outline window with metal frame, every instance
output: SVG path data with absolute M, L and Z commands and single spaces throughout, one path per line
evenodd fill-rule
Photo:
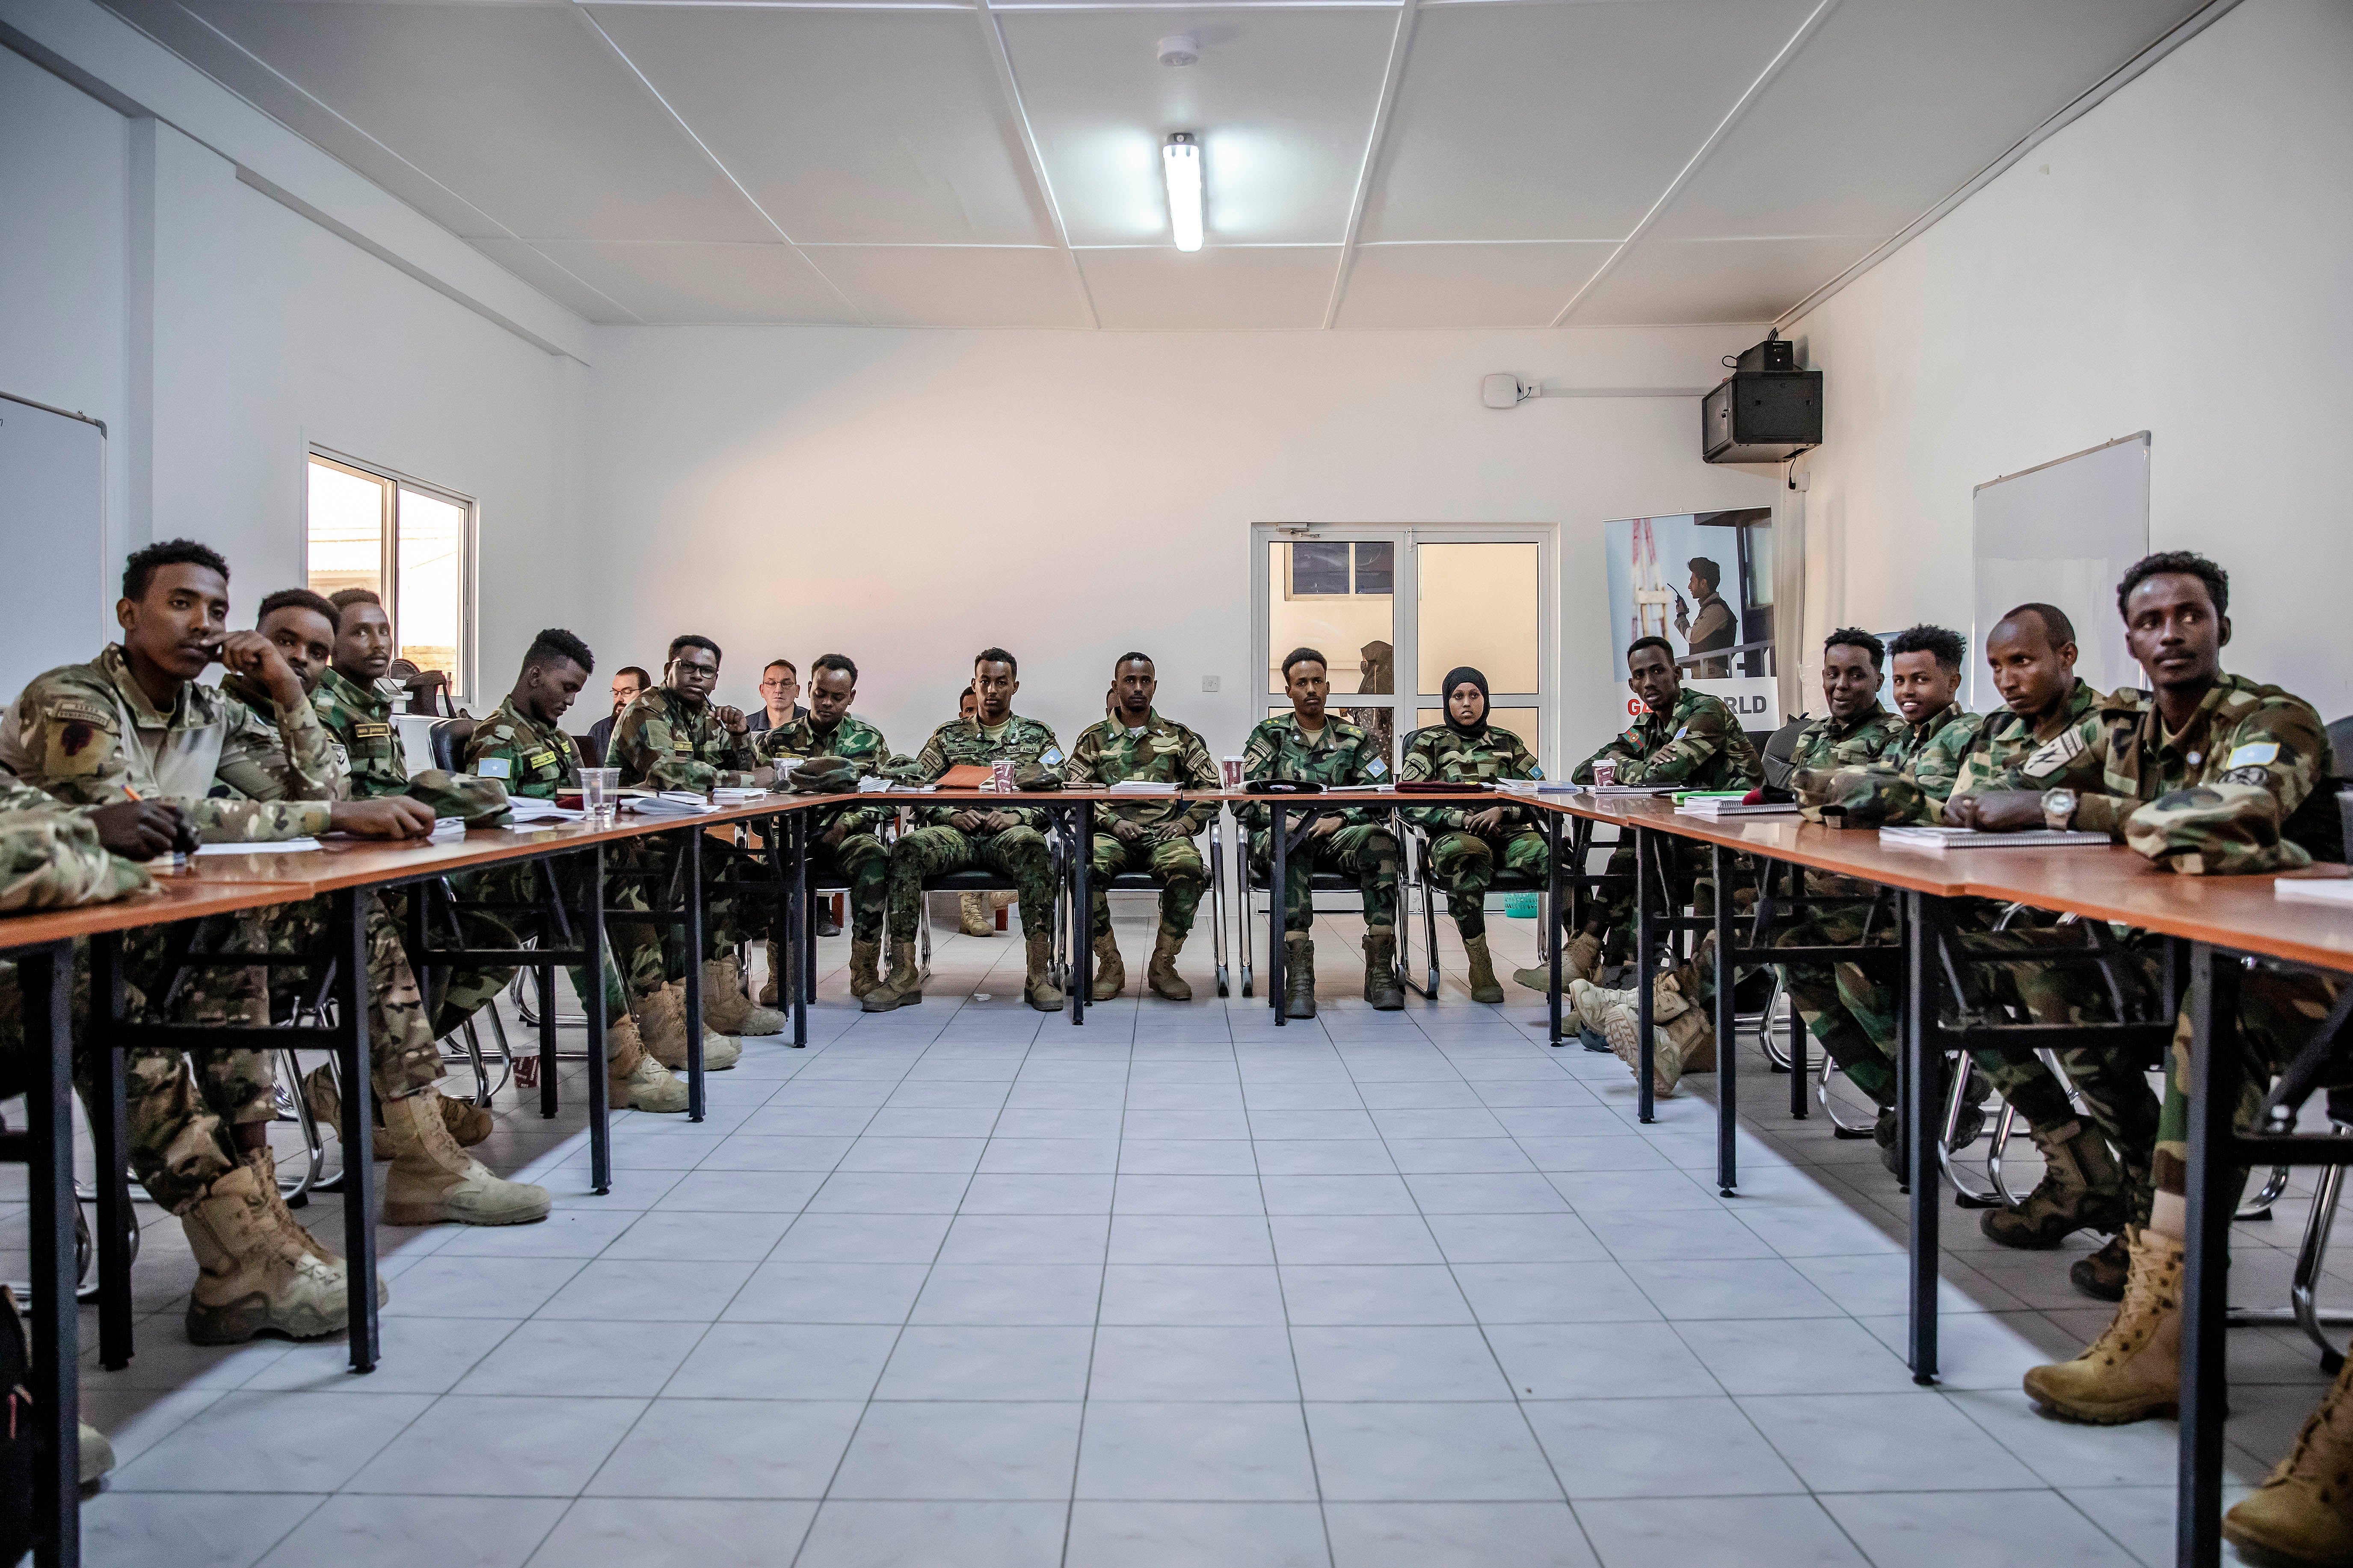
M 470 701 L 474 507 L 470 500 L 436 487 L 314 450 L 309 460 L 305 526 L 307 585 L 324 595 L 357 586 L 378 595 L 394 626 L 396 656 L 422 670 L 445 672 L 453 701 Z

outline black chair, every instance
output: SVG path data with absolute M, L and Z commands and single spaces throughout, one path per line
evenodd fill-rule
M 1436 1000 L 1441 981 L 1438 953 L 1437 890 L 1430 874 L 1429 857 L 1433 840 L 1431 833 L 1418 825 L 1407 825 L 1407 837 L 1401 844 L 1400 894 L 1409 886 L 1419 892 L 1420 921 L 1425 936 L 1427 984 L 1418 983 L 1411 976 L 1409 935 L 1412 923 L 1401 909 L 1398 922 L 1398 966 L 1402 984 L 1425 998 Z M 1489 889 L 1491 894 L 1533 893 L 1538 901 L 1537 964 L 1546 963 L 1555 933 L 1549 918 L 1549 878 L 1497 867 Z
M 1229 994 L 1229 973 L 1227 952 L 1225 902 L 1226 884 L 1223 812 L 1212 817 L 1208 829 L 1210 843 L 1206 859 L 1213 921 L 1213 937 L 1217 993 L 1221 998 Z M 1124 872 L 1111 878 L 1106 891 L 1132 891 L 1158 892 L 1158 885 L 1148 872 Z
M 1240 912 L 1241 995 L 1251 998 L 1255 994 L 1252 937 L 1255 907 L 1250 895 L 1271 890 L 1271 878 L 1259 870 L 1252 853 L 1260 835 L 1237 822 L 1236 847 L 1242 863 L 1243 908 Z M 1312 911 L 1314 893 L 1361 896 L 1361 886 L 1356 877 L 1318 869 L 1309 877 Z M 1411 984 L 1405 974 L 1403 942 L 1399 941 L 1392 971 L 1401 986 Z M 1394 808 L 1390 808 L 1388 828 L 1393 836 L 1400 836 L 1401 824 Z M 1398 927 L 1401 932 L 1404 925 L 1401 910 Z M 1281 997 L 1272 997 L 1271 1004 L 1280 1005 Z
M 435 719 L 428 728 L 429 745 L 435 767 L 449 772 L 461 772 L 466 749 L 480 722 L 470 717 Z

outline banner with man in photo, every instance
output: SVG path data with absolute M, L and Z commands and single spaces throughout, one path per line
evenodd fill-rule
M 1770 731 L 1782 722 L 1772 648 L 1771 510 L 1752 510 L 1618 520 L 1604 525 L 1613 646 L 1621 678 L 1623 648 L 1643 637 L 1662 637 L 1669 643 L 1689 685 L 1724 700 L 1749 731 Z M 1630 717 L 1641 710 L 1630 692 L 1624 700 Z

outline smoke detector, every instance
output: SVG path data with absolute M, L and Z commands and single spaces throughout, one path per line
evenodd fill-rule
M 1199 47 L 1196 35 L 1187 33 L 1165 37 L 1156 45 L 1158 63 L 1164 67 L 1174 68 L 1189 67 L 1198 62 Z

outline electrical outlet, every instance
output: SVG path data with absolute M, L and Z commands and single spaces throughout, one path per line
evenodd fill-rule
M 1201 690 L 1206 693 L 1213 693 L 1220 690 L 1220 677 L 1214 675 L 1205 675 L 1201 680 Z

